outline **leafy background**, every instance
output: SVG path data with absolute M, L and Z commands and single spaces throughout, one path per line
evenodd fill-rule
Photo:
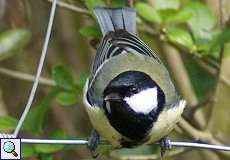
M 168 68 L 179 93 L 187 100 L 188 104 L 182 119 L 174 131 L 169 135 L 172 140 L 187 140 L 215 144 L 229 144 L 230 124 L 229 110 L 230 84 L 229 56 L 230 52 L 230 21 L 228 20 L 230 7 L 230 1 L 224 1 L 220 10 L 219 5 L 222 0 L 148 0 L 144 1 L 102 0 L 61 0 L 58 7 L 51 42 L 45 64 L 43 74 L 34 104 L 23 126 L 21 137 L 73 139 L 87 138 L 92 128 L 82 103 L 82 90 L 92 61 L 95 54 L 95 49 L 100 41 L 101 35 L 99 28 L 92 14 L 92 7 L 97 6 L 117 7 L 126 6 L 133 6 L 138 13 L 137 22 L 139 36 L 154 50 L 156 51 Z M 51 5 L 49 0 L 34 1 L 30 0 L 18 0 L 12 1 L 0 0 L 0 123 L 0 132 L 13 132 L 24 108 L 30 89 L 40 54 L 48 19 L 49 11 Z M 83 159 L 90 159 L 91 155 L 85 146 L 43 145 L 23 145 L 23 159 L 40 160 Z M 109 146 L 100 146 L 98 152 L 103 152 L 105 156 L 100 156 L 99 159 L 159 159 L 159 148 L 155 144 L 136 148 L 111 151 Z M 182 149 L 168 151 L 165 159 L 205 159 L 216 160 L 229 159 L 230 153 L 214 152 L 204 150 Z M 225 11 L 221 15 L 220 11 Z

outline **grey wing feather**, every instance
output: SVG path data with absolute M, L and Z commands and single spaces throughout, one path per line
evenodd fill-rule
M 154 52 L 142 41 L 134 35 L 131 34 L 125 31 L 118 31 L 116 32 L 111 32 L 106 35 L 101 42 L 97 51 L 96 55 L 91 71 L 91 76 L 89 80 L 89 84 L 91 84 L 91 82 L 94 78 L 95 77 L 98 70 L 103 63 L 113 57 L 122 54 L 141 54 L 150 57 L 154 60 L 160 65 L 162 64 L 160 60 Z

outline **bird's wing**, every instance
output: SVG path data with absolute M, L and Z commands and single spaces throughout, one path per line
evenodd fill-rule
M 104 62 L 105 62 L 113 57 L 114 57 L 121 54 L 139 54 L 147 56 L 151 58 L 155 61 L 161 65 L 162 65 L 161 61 L 160 60 L 154 52 L 142 41 L 137 37 L 123 30 L 119 30 L 119 31 L 112 32 L 108 32 L 101 42 L 97 51 L 95 59 L 91 70 L 91 74 L 89 80 L 89 84 L 91 84 L 91 82 L 94 78 L 96 75 L 98 70 L 103 66 Z

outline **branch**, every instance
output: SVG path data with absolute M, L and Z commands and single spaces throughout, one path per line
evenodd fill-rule
M 90 12 L 86 9 L 78 7 L 74 5 L 69 4 L 60 0 L 58 2 L 57 0 L 57 5 L 60 7 L 65 8 L 72 11 L 85 14 L 88 15 L 90 15 Z M 47 1 L 52 3 L 53 0 L 49 0 Z
M 195 58 L 196 63 L 206 71 L 210 74 L 215 76 L 217 74 L 217 70 L 214 68 L 208 65 L 200 59 Z M 230 81 L 226 76 L 222 75 L 220 75 L 220 81 L 226 85 L 228 87 L 230 87 Z
M 220 50 L 219 57 L 219 66 L 221 67 L 217 68 L 217 70 L 215 82 L 212 93 L 211 97 L 211 101 L 208 106 L 209 107 L 208 114 L 208 122 L 207 127 L 208 129 L 211 125 L 211 120 L 213 112 L 213 110 L 216 100 L 217 94 L 217 90 L 221 75 L 221 68 L 224 55 L 224 45 L 223 45 Z M 220 23 L 220 27 L 222 31 L 224 28 L 224 0 L 219 0 L 219 7 Z
M 197 111 L 205 106 L 207 106 L 211 101 L 209 94 L 208 96 L 207 96 L 199 101 L 196 105 L 192 106 L 191 107 L 190 111 L 192 115 L 194 115 L 196 111 Z
M 161 47 L 162 52 L 165 58 L 168 65 L 171 70 L 172 75 L 175 80 L 176 85 L 180 92 L 182 96 L 186 98 L 187 102 L 190 106 L 196 105 L 198 101 L 196 96 L 192 85 L 187 72 L 184 66 L 184 64 L 181 58 L 179 53 L 173 48 L 169 45 L 163 44 Z
M 204 142 L 207 143 L 214 145 L 219 145 L 223 146 L 225 144 L 223 144 L 218 140 L 214 137 L 214 136 L 209 130 L 203 131 L 201 131 L 195 128 L 189 124 L 186 120 L 182 119 L 181 119 L 178 124 L 179 127 L 188 135 L 192 138 L 198 141 Z M 229 158 L 230 157 L 230 153 L 228 152 L 224 152 L 218 151 L 216 152 L 222 156 Z
M 182 60 L 178 51 L 169 45 L 164 44 L 162 45 L 159 44 L 161 47 L 162 52 L 166 60 L 168 65 L 171 70 L 172 75 L 175 81 L 176 85 L 180 92 L 183 97 L 185 97 L 186 101 L 187 101 L 189 106 L 193 106 L 197 104 L 198 102 L 198 100 L 192 86 L 186 70 Z M 194 115 L 194 121 L 190 118 L 194 125 L 196 124 L 198 128 L 202 128 L 204 127 L 206 123 L 202 112 L 196 112 L 198 113 Z M 185 112 L 190 115 L 186 116 L 189 117 L 193 117 L 193 115 L 190 114 L 192 113 Z
M 0 0 L 0 19 L 2 19 L 5 13 L 6 7 L 6 0 Z
M 8 112 L 7 107 L 5 101 L 4 103 L 3 93 L 0 87 L 0 116 L 7 116 L 8 114 Z
M 1 74 L 17 79 L 29 82 L 34 82 L 35 76 L 25 73 L 17 71 L 11 70 L 6 68 L 0 67 L 0 74 Z M 54 81 L 46 78 L 40 78 L 39 81 L 39 83 L 45 85 L 50 86 L 54 86 L 56 85 Z

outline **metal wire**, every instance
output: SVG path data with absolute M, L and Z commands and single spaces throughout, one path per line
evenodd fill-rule
M 224 151 L 230 151 L 230 146 L 223 146 L 217 145 L 203 144 L 199 143 L 183 142 L 170 142 L 171 146 L 174 147 L 189 147 L 203 149 L 219 150 Z
M 37 70 L 34 82 L 29 96 L 28 101 L 20 119 L 18 123 L 14 132 L 14 137 L 17 137 L 20 130 L 26 117 L 27 116 L 30 109 L 32 105 L 38 85 L 39 80 L 42 70 L 44 62 L 46 55 L 49 42 L 52 29 L 54 19 L 56 8 L 56 6 L 57 0 L 53 0 L 52 6 L 50 14 L 49 22 L 48 25 L 45 39 L 41 55 Z
M 62 140 L 40 139 L 21 139 L 22 144 L 23 143 L 32 144 L 57 144 L 74 145 L 84 145 L 88 144 L 88 141 L 86 140 Z M 219 150 L 224 151 L 230 151 L 230 147 L 228 146 L 213 145 L 207 144 L 196 143 L 188 142 L 175 142 L 169 141 L 171 147 L 189 147 L 203 149 Z M 99 144 L 105 144 L 107 143 L 103 142 Z
M 58 139 L 60 140 L 43 139 L 21 139 L 22 144 L 23 143 L 30 144 L 58 144 L 73 145 L 84 145 L 88 144 L 88 141 L 86 140 L 62 140 Z

